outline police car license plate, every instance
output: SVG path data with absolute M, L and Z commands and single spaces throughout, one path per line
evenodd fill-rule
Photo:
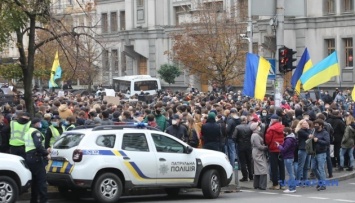
M 63 166 L 63 162 L 57 161 L 53 161 L 52 166 L 53 167 L 62 167 Z

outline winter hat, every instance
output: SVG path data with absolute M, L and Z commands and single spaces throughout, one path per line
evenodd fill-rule
M 277 114 L 273 114 L 270 118 L 271 119 L 279 119 L 279 116 Z
M 215 119 L 216 115 L 214 112 L 210 112 L 208 115 L 208 120 L 213 119 Z
M 259 123 L 258 122 L 254 122 L 250 124 L 250 130 L 255 131 L 257 130 Z

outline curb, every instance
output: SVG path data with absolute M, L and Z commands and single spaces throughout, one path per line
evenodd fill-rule
M 156 194 L 161 194 L 165 193 L 163 189 L 141 189 L 143 190 L 138 190 L 133 192 L 129 192 L 125 194 L 133 195 L 137 195 Z M 240 192 L 240 190 L 245 189 L 253 189 L 253 187 L 251 186 L 243 186 L 237 187 L 234 185 L 230 185 L 221 189 L 221 193 L 231 193 Z M 63 198 L 59 192 L 57 191 L 56 187 L 50 186 L 48 186 L 48 199 L 58 199 Z M 344 181 L 353 178 L 355 178 L 355 171 L 338 177 L 327 179 L 329 180 L 333 180 Z M 30 200 L 31 194 L 32 193 L 28 192 L 23 194 L 18 198 L 18 202 L 20 200 Z M 196 192 L 201 191 L 201 189 L 191 188 L 187 188 L 184 193 L 191 192 Z

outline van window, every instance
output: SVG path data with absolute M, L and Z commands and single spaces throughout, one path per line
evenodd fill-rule
M 138 81 L 134 83 L 134 91 L 139 91 L 143 90 L 144 91 L 153 90 L 157 90 L 158 88 L 158 84 L 156 80 L 151 80 L 153 81 Z
M 53 148 L 60 149 L 67 149 L 78 146 L 80 142 L 84 136 L 84 134 L 66 134 L 60 138 L 53 146 Z
M 113 80 L 113 86 L 115 91 L 118 92 L 126 93 L 128 89 L 129 91 L 130 89 L 130 83 L 132 82 L 128 81 L 118 80 Z

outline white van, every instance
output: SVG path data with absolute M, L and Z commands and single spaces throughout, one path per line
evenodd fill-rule
M 157 94 L 157 90 L 160 90 L 161 88 L 160 80 L 158 78 L 154 78 L 149 75 L 133 75 L 129 76 L 126 76 L 113 78 L 113 82 L 112 82 L 114 90 L 118 92 L 124 93 L 127 97 L 130 97 L 136 94 L 141 94 L 142 89 L 144 93 L 149 93 L 149 95 L 153 95 Z

